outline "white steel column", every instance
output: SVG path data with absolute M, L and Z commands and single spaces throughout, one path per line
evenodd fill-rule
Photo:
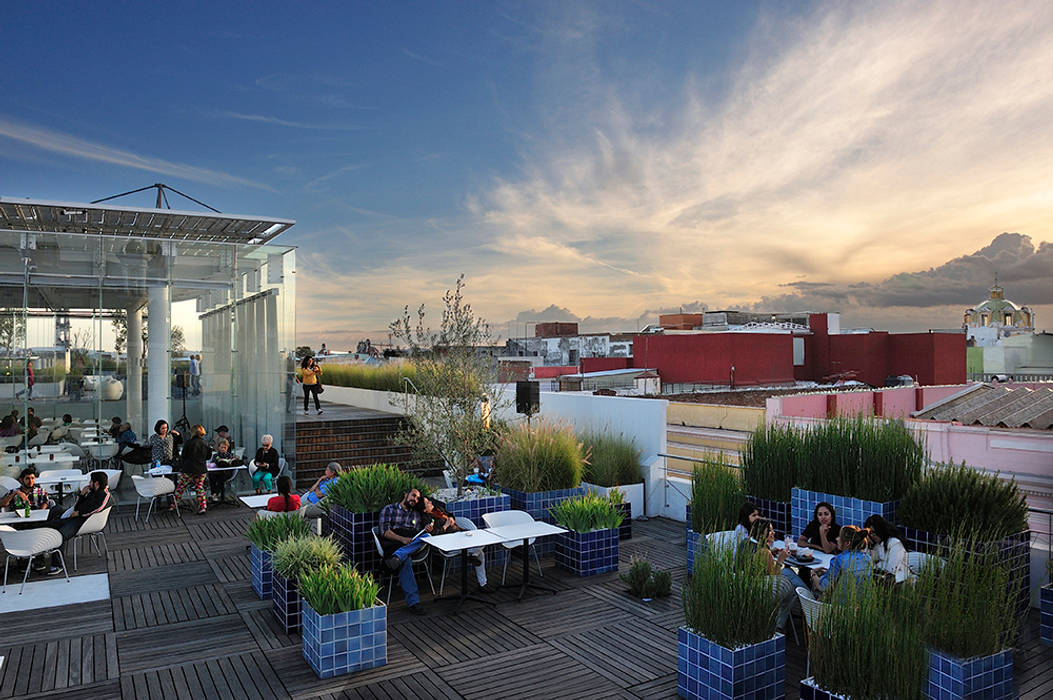
M 127 420 L 136 434 L 145 442 L 145 435 L 149 434 L 143 421 L 142 406 L 142 307 L 137 304 L 126 309 L 127 328 L 126 348 L 127 354 L 126 411 Z
M 148 316 L 148 351 L 147 358 L 148 380 L 148 425 L 152 426 L 159 419 L 170 421 L 169 396 L 172 377 L 171 372 L 170 344 L 169 291 L 167 286 L 149 287 Z

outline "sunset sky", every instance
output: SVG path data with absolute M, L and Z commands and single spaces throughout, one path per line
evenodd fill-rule
M 339 347 L 382 332 L 405 304 L 435 306 L 460 272 L 467 274 L 467 297 L 501 336 L 520 333 L 533 320 L 584 319 L 585 330 L 635 330 L 668 309 L 841 310 L 844 325 L 911 330 L 957 327 L 962 309 L 982 300 L 996 273 L 1009 298 L 1037 309 L 1038 326 L 1053 330 L 1053 2 L 916 3 L 576 3 L 196 3 L 192 4 L 18 3 L 5 7 L 9 33 L 1 47 L 5 101 L 0 107 L 0 195 L 85 202 L 162 181 L 226 212 L 295 218 L 298 224 L 278 241 L 297 246 L 298 338 Z M 122 203 L 152 207 L 149 194 Z

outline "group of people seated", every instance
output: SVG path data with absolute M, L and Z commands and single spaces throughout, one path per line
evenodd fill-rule
M 797 601 L 795 589 L 804 586 L 820 596 L 829 596 L 841 582 L 858 583 L 873 575 L 886 576 L 894 582 L 905 581 L 910 575 L 907 551 L 898 530 L 881 515 L 870 515 L 861 527 L 838 524 L 834 507 L 825 501 L 817 504 L 813 512 L 813 518 L 796 541 L 798 551 L 814 549 L 833 556 L 828 567 L 812 568 L 804 564 L 786 565 L 793 552 L 789 546 L 774 548 L 775 532 L 772 521 L 762 517 L 754 504 L 747 502 L 740 509 L 738 523 L 734 531 L 737 543 L 737 556 L 752 553 L 764 559 L 769 574 L 775 578 L 774 591 L 780 602 L 778 626 L 783 627 Z
M 24 509 L 28 503 L 31 510 L 49 510 L 47 520 L 13 524 L 18 530 L 45 527 L 55 529 L 62 537 L 62 553 L 66 551 L 68 542 L 74 538 L 89 517 L 112 506 L 113 502 L 108 485 L 108 475 L 102 471 L 91 472 L 88 483 L 81 489 L 73 506 L 66 510 L 56 507 L 55 502 L 44 488 L 36 484 L 38 473 L 33 466 L 22 470 L 18 478 L 19 486 L 0 496 L 0 510 L 12 511 Z M 53 555 L 50 563 L 42 559 L 34 568 L 51 576 L 61 572 L 62 555 L 57 551 Z
M 21 417 L 18 408 L 13 409 L 0 420 L 0 438 L 8 437 L 23 436 L 21 443 L 7 447 L 11 450 L 20 449 L 36 436 L 42 424 L 42 420 L 35 414 L 35 410 L 28 406 L 26 416 Z

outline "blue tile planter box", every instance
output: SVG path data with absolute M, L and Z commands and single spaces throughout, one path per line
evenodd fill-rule
M 677 689 L 679 697 L 693 699 L 783 698 L 785 694 L 785 638 L 781 633 L 766 641 L 732 650 L 712 642 L 684 626 L 678 628 L 678 658 Z
M 587 489 L 580 486 L 575 488 L 540 492 L 523 492 L 508 488 L 501 487 L 502 492 L 510 496 L 510 509 L 527 511 L 535 520 L 551 523 L 555 522 L 548 509 L 565 500 L 586 494 Z M 550 554 L 554 549 L 553 537 L 536 539 L 535 546 L 539 556 Z
M 802 680 L 800 684 L 800 694 L 801 700 L 851 700 L 848 696 L 838 694 L 830 692 L 820 687 L 815 681 L 813 677 L 809 677 Z
M 250 563 L 252 587 L 260 600 L 269 600 L 272 592 L 272 579 L 271 552 L 259 549 L 254 544 L 250 544 Z
M 464 517 L 470 520 L 479 528 L 487 527 L 482 517 L 486 513 L 506 511 L 511 509 L 511 497 L 507 494 L 503 493 L 496 496 L 488 496 L 446 503 L 446 509 L 449 514 L 458 517 Z
M 373 572 L 380 566 L 380 558 L 377 553 L 371 530 L 379 524 L 379 512 L 365 513 L 353 513 L 333 503 L 330 507 L 329 525 L 332 534 L 341 546 L 345 559 L 363 572 Z
M 631 507 L 630 503 L 615 504 L 616 510 L 623 515 L 623 519 L 622 524 L 618 527 L 619 540 L 626 540 L 632 538 L 632 528 Z
M 1053 583 L 1040 588 L 1040 636 L 1042 643 L 1048 646 L 1053 646 Z
M 954 700 L 968 698 L 983 698 L 991 700 L 998 700 L 1014 698 L 1012 649 L 1007 649 L 993 655 L 966 659 L 962 659 L 934 650 L 930 651 L 928 678 L 924 693 L 927 698 Z
M 688 528 L 687 532 L 686 549 L 686 562 L 688 575 L 692 573 L 694 560 L 699 551 L 702 541 L 703 535 Z
M 753 496 L 747 496 L 747 500 L 755 505 L 761 517 L 771 520 L 776 532 L 776 538 L 780 539 L 791 533 L 792 524 L 791 513 L 791 503 L 787 502 L 765 499 Z M 792 534 L 799 535 L 802 530 Z
M 330 615 L 320 615 L 305 603 L 303 607 L 302 654 L 318 677 L 324 679 L 386 665 L 386 607 L 379 600 L 374 607 Z
M 286 634 L 299 633 L 301 626 L 301 618 L 302 600 L 298 587 L 298 581 L 294 579 L 287 579 L 277 572 L 273 572 L 272 605 L 272 611 L 284 630 Z
M 1010 587 L 1014 590 L 1017 597 L 1017 613 L 1022 617 L 1026 615 L 1030 606 L 1030 565 L 1031 531 L 1022 531 L 996 542 L 987 543 L 983 546 L 994 547 L 997 554 L 998 561 L 1008 567 Z M 908 549 L 929 554 L 938 554 L 941 547 L 948 544 L 950 538 L 934 533 L 903 526 L 899 526 L 906 542 Z
M 812 519 L 815 508 L 820 502 L 829 502 L 836 511 L 837 522 L 841 525 L 853 525 L 861 528 L 865 520 L 871 515 L 881 515 L 891 523 L 895 522 L 895 515 L 898 501 L 882 502 L 869 501 L 856 498 L 794 488 L 791 497 L 792 523 L 792 536 L 798 537 Z
M 618 528 L 612 528 L 584 533 L 570 531 L 555 535 L 555 560 L 558 565 L 580 576 L 589 576 L 618 570 L 619 544 Z

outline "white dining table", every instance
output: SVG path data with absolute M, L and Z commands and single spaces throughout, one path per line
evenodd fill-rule
M 528 587 L 543 590 L 555 594 L 556 589 L 530 580 L 529 548 L 528 543 L 530 539 L 568 532 L 566 529 L 543 521 L 535 521 L 526 523 L 500 526 L 477 531 L 486 531 L 501 538 L 502 542 L 522 541 L 522 551 L 523 577 L 518 597 L 520 601 Z
M 46 521 L 50 512 L 50 509 L 38 509 L 30 511 L 30 516 L 28 519 L 13 512 L 4 512 L 0 513 L 0 524 L 5 525 L 13 525 L 34 522 L 39 522 Z
M 811 552 L 813 558 L 806 561 L 799 560 L 792 555 L 787 559 L 787 563 L 797 566 L 802 566 L 810 568 L 823 568 L 828 569 L 834 556 L 812 547 Z M 773 549 L 779 550 L 785 548 L 784 541 L 778 540 L 773 545 Z M 795 549 L 791 547 L 791 553 Z
M 74 493 L 82 488 L 89 482 L 90 478 L 89 474 L 83 474 L 79 476 L 41 476 L 36 479 L 36 484 L 43 487 L 58 486 L 58 491 L 59 503 L 62 503 L 66 494 Z
M 263 495 L 240 496 L 239 499 L 243 504 L 250 508 L 257 509 L 266 507 L 270 498 L 272 498 L 274 494 L 261 494 Z
M 468 558 L 469 550 L 479 548 L 493 544 L 501 544 L 504 540 L 491 529 L 477 529 L 473 530 L 464 530 L 447 534 L 425 537 L 421 538 L 423 542 L 445 553 L 460 552 L 461 556 L 461 586 L 455 613 L 466 600 L 470 600 L 493 605 L 495 601 L 473 596 L 468 593 Z

